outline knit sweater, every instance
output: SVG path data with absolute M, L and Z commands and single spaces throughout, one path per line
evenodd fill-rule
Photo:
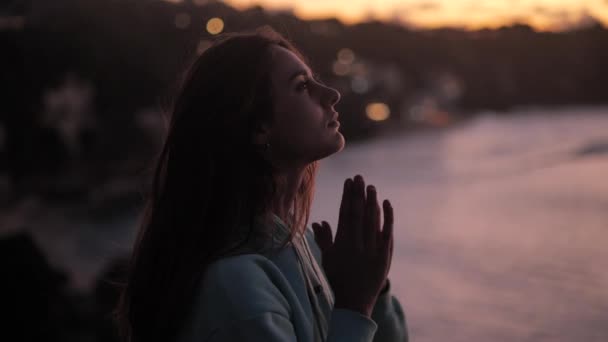
M 390 293 L 390 283 L 386 292 L 379 295 L 370 319 L 359 312 L 333 307 L 334 295 L 322 268 L 321 252 L 314 238 L 314 231 L 309 228 L 298 234 L 282 249 L 277 248 L 289 235 L 289 227 L 277 216 L 273 214 L 272 239 L 258 240 L 254 239 L 237 253 L 223 257 L 210 264 L 199 286 L 191 315 L 179 334 L 179 342 L 261 341 L 338 342 L 408 342 L 408 335 L 403 311 L 399 301 Z

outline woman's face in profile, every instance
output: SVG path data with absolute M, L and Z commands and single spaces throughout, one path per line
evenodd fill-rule
M 343 149 L 345 142 L 343 135 L 339 131 L 338 114 L 333 107 L 340 99 L 339 92 L 316 81 L 309 67 L 295 54 L 288 50 L 278 46 L 273 46 L 271 53 L 273 57 L 273 69 L 271 75 L 274 106 L 273 121 L 268 130 L 271 153 L 273 159 L 291 163 L 307 163 L 324 158 Z

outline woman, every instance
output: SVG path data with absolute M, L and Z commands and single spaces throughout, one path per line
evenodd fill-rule
M 384 200 L 384 226 L 381 230 L 381 215 L 375 188 L 365 185 L 362 176 L 346 179 L 335 241 L 328 222 L 312 225 L 314 232 L 306 227 L 310 209 L 318 160 L 342 150 L 345 144 L 334 107 L 340 98 L 340 93 L 316 80 L 301 54 L 286 40 L 267 26 L 252 33 L 229 34 L 218 40 L 198 58 L 189 71 L 174 105 L 169 131 L 157 165 L 151 194 L 133 253 L 129 277 L 118 309 L 119 321 L 128 339 L 135 342 L 148 341 L 402 341 L 407 339 L 404 317 L 398 301 L 389 294 L 388 272 L 392 255 L 392 210 L 389 202 Z

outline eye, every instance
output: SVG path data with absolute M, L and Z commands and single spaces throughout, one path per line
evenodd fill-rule
M 298 83 L 296 88 L 298 91 L 302 91 L 308 89 L 310 83 L 311 82 L 307 79 Z

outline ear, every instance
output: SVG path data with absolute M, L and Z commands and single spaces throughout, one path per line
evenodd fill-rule
M 261 123 L 257 125 L 252 134 L 252 138 L 253 144 L 258 145 L 263 145 L 269 142 L 270 138 L 271 128 L 270 130 L 270 125 L 266 123 Z

